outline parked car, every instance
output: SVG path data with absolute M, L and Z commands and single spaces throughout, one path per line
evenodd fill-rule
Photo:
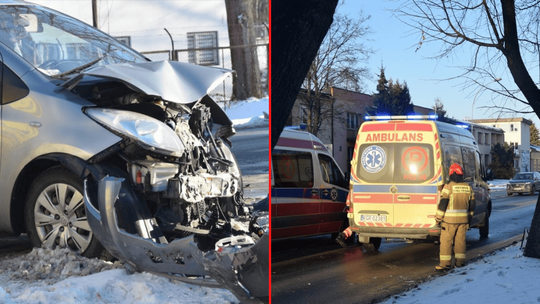
M 513 193 L 517 193 L 520 195 L 524 193 L 529 193 L 530 195 L 534 195 L 536 191 L 540 191 L 540 173 L 536 172 L 519 172 L 508 182 L 507 187 L 507 195 L 509 196 L 515 194 Z
M 27 233 L 33 245 L 69 247 L 89 257 L 113 255 L 133 270 L 153 272 L 189 282 L 227 287 L 241 300 L 268 297 L 268 235 L 263 212 L 253 213 L 244 203 L 242 177 L 236 160 L 229 147 L 229 138 L 236 133 L 230 120 L 207 92 L 233 71 L 198 66 L 177 62 L 153 62 L 106 34 L 82 22 L 52 10 L 25 2 L 0 0 L 1 113 L 0 198 L 0 231 L 16 234 Z

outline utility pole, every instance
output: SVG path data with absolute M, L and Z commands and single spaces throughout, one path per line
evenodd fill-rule
M 97 0 L 92 0 L 92 8 L 93 26 L 96 28 L 98 28 L 98 15 L 97 4 Z

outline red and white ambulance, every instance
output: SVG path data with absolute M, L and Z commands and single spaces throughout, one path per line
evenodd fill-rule
M 272 240 L 276 240 L 326 234 L 336 234 L 348 226 L 347 214 L 345 212 L 348 182 L 330 153 L 321 141 L 312 134 L 305 131 L 285 129 L 282 133 L 279 140 L 272 153 L 271 225 L 271 232 Z
M 464 169 L 464 178 L 475 190 L 476 208 L 471 227 L 479 228 L 481 237 L 487 237 L 489 230 L 489 218 L 492 207 L 487 183 L 483 179 L 483 172 L 478 147 L 471 133 L 467 130 L 458 126 L 437 121 L 427 120 L 410 120 L 405 116 L 392 116 L 383 120 L 369 121 L 362 124 L 358 132 L 351 165 L 350 194 L 348 216 L 351 228 L 359 237 L 359 241 L 368 252 L 378 250 L 382 238 L 399 238 L 410 240 L 440 236 L 440 228 L 436 226 L 435 216 L 440 196 L 440 191 L 448 178 L 448 169 L 452 163 L 459 163 Z

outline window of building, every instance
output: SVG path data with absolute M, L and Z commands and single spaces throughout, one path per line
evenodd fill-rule
M 220 63 L 219 59 L 218 44 L 218 31 L 210 31 L 208 32 L 193 32 L 187 33 L 188 45 L 188 49 L 196 49 L 188 52 L 188 57 L 189 63 L 200 65 L 219 65 Z
M 483 144 L 483 133 L 479 132 L 477 134 L 478 140 L 478 144 Z
M 350 129 L 356 130 L 358 128 L 359 124 L 359 114 L 350 112 L 347 112 L 347 128 Z

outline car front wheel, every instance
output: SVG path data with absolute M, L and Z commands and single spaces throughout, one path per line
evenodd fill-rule
M 68 248 L 78 252 L 87 257 L 107 257 L 106 252 L 94 236 L 91 230 L 87 219 L 83 196 L 83 181 L 70 171 L 63 167 L 54 167 L 45 171 L 36 178 L 32 184 L 25 205 L 25 224 L 29 238 L 35 247 L 45 246 L 55 248 L 55 247 Z

